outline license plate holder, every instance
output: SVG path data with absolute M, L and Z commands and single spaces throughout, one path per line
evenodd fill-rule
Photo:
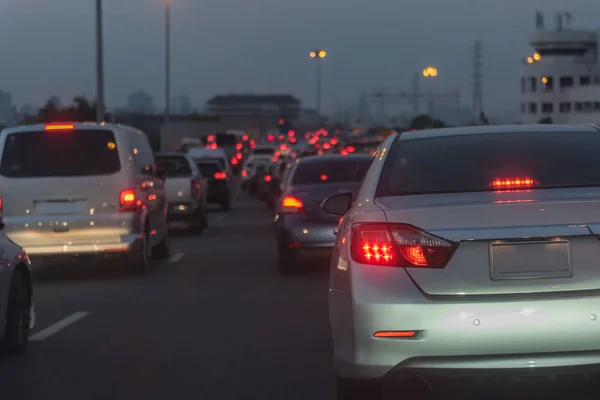
M 492 280 L 527 279 L 562 278 L 573 277 L 570 247 L 568 240 L 553 240 L 551 241 L 521 242 L 499 242 L 491 243 L 489 247 L 490 261 L 490 276 Z

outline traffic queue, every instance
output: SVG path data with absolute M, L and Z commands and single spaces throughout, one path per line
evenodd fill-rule
M 249 194 L 263 201 L 274 214 L 274 221 L 278 259 L 278 271 L 282 274 L 301 272 L 313 261 L 330 259 L 336 236 L 335 231 L 340 221 L 340 216 L 333 216 L 322 211 L 321 206 L 324 200 L 333 195 L 344 192 L 356 193 L 377 149 L 383 138 L 376 136 L 371 136 L 356 138 L 338 133 L 330 134 L 325 128 L 312 132 L 307 132 L 303 140 L 299 140 L 292 134 L 266 137 L 265 143 L 257 147 L 245 163 L 242 172 L 243 186 Z

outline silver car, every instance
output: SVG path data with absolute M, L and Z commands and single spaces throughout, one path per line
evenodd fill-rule
M 305 270 L 308 260 L 328 259 L 331 255 L 336 237 L 334 231 L 339 223 L 340 217 L 323 212 L 321 205 L 326 198 L 337 193 L 356 193 L 373 158 L 367 155 L 342 156 L 337 154 L 303 158 L 294 162 L 287 182 L 281 194 L 276 210 L 275 221 L 277 240 L 278 262 L 278 271 L 283 274 Z
M 4 221 L 0 215 L 0 265 L 0 355 L 15 355 L 25 351 L 28 343 L 30 329 L 34 326 L 35 315 L 33 301 L 32 273 L 30 260 L 24 249 L 9 239 L 3 231 L 5 225 Z
M 137 129 L 120 125 L 88 123 L 62 123 L 55 124 L 20 126 L 3 130 L 0 136 L 0 187 L 2 191 L 2 211 L 6 221 L 6 235 L 25 248 L 30 256 L 57 260 L 63 257 L 84 256 L 100 257 L 122 256 L 132 270 L 140 273 L 148 270 L 151 258 L 163 258 L 169 256 L 169 244 L 166 200 L 162 178 L 158 176 L 152 151 L 146 135 Z
M 497 375 L 513 379 L 532 374 L 545 377 L 567 373 L 589 372 L 600 363 L 600 169 L 600 128 L 594 126 L 522 125 L 514 126 L 484 126 L 408 132 L 388 138 L 379 149 L 354 202 L 350 193 L 334 195 L 325 201 L 322 208 L 331 215 L 343 215 L 331 264 L 329 300 L 339 400 L 363 394 L 367 399 L 380 399 L 383 381 L 417 376 L 434 383 L 436 377 L 467 377 Z

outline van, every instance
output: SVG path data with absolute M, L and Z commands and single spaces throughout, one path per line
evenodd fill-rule
M 123 256 L 133 271 L 143 273 L 149 269 L 152 258 L 166 258 L 169 254 L 167 206 L 163 180 L 157 173 L 154 157 L 146 134 L 132 127 L 102 123 L 57 123 L 22 126 L 5 129 L 0 133 L 0 209 L 6 221 L 5 231 L 9 238 L 24 247 L 30 256 L 57 260 L 61 256 Z

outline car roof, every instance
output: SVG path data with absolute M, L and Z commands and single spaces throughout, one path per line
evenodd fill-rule
M 539 124 L 528 124 L 516 125 L 491 125 L 471 126 L 431 129 L 403 132 L 397 136 L 397 140 L 410 140 L 423 138 L 440 137 L 462 135 L 469 135 L 493 133 L 540 132 L 586 132 L 600 131 L 598 127 L 593 125 Z
M 22 125 L 6 128 L 1 132 L 15 133 L 37 131 L 44 131 L 46 126 L 51 124 L 54 125 L 74 125 L 74 130 L 91 129 L 102 129 L 115 131 L 122 130 L 132 130 L 138 132 L 142 132 L 141 130 L 127 125 L 103 122 L 99 123 L 95 122 L 67 122 L 45 123 L 26 125 Z
M 342 162 L 350 160 L 354 160 L 359 161 L 363 160 L 370 161 L 373 157 L 368 154 L 350 154 L 345 156 L 334 154 L 336 155 L 320 155 L 303 157 L 299 159 L 297 159 L 297 163 L 306 164 L 310 163 L 331 162 Z

